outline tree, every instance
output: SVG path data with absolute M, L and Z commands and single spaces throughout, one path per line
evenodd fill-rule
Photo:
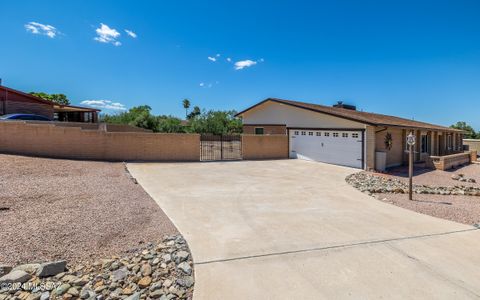
M 201 114 L 201 110 L 200 107 L 196 106 L 195 106 L 192 111 L 193 112 L 190 112 L 187 116 L 187 120 L 188 120 L 192 119 Z
M 66 95 L 62 94 L 49 94 L 42 92 L 30 92 L 31 95 L 50 101 L 54 102 L 58 104 L 64 105 L 68 105 L 71 103 L 70 102 Z
M 189 121 L 189 126 L 188 130 L 191 132 L 205 134 L 223 135 L 224 134 L 238 134 L 242 132 L 242 125 L 241 120 L 235 117 L 236 111 L 216 111 L 210 110 L 199 115 Z
M 182 123 L 182 120 L 178 118 L 171 116 L 162 116 L 157 118 L 159 119 L 158 123 L 158 132 L 171 133 L 184 133 L 185 131 L 185 127 Z
M 188 116 L 188 110 L 190 106 L 190 101 L 188 99 L 184 99 L 183 102 L 183 106 L 185 109 L 186 110 L 185 115 L 187 119 Z
M 133 107 L 127 111 L 117 114 L 112 115 L 106 114 L 101 116 L 101 121 L 103 122 L 115 124 L 125 124 L 155 131 L 158 131 L 158 118 L 151 114 L 151 107 L 147 105 L 143 105 L 141 106 Z
M 466 138 L 474 139 L 479 138 L 480 138 L 480 132 L 476 133 L 474 129 L 464 121 L 460 121 L 455 124 L 450 126 L 452 128 L 453 128 L 465 131 L 466 132 L 464 136 Z

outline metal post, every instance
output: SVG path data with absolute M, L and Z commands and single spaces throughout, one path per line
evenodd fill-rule
M 221 144 L 221 160 L 223 160 L 223 135 L 220 136 Z
M 409 145 L 409 200 L 412 200 L 412 190 L 413 166 L 413 145 Z
M 406 141 L 408 146 L 409 152 L 408 150 L 409 158 L 409 200 L 412 200 L 413 187 L 412 189 L 413 184 L 412 180 L 413 176 L 413 169 L 414 151 L 414 147 L 416 140 L 416 138 L 412 131 L 407 137 Z

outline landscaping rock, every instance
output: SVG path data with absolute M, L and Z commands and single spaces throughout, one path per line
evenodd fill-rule
M 14 270 L 9 273 L 5 275 L 0 278 L 0 284 L 5 283 L 24 283 L 31 279 L 32 275 L 22 270 Z
M 37 263 L 32 263 L 34 264 L 26 264 L 20 265 L 14 268 L 13 271 L 17 270 L 21 270 L 26 272 L 30 274 L 31 275 L 35 275 L 41 267 L 41 265 Z
M 150 264 L 146 263 L 144 264 L 143 264 L 140 270 L 141 274 L 144 276 L 148 276 L 152 274 L 152 268 Z
M 141 288 L 145 288 L 149 286 L 152 281 L 152 278 L 150 276 L 146 276 L 144 277 L 138 282 L 138 286 Z
M 187 260 L 189 256 L 189 253 L 185 251 L 180 251 L 175 254 L 175 262 L 178 264 L 182 262 Z
M 45 290 L 29 290 L 20 288 L 13 293 L 0 291 L 0 300 L 39 300 L 56 299 L 111 300 L 186 299 L 192 299 L 194 282 L 191 256 L 187 244 L 181 236 L 177 235 L 165 238 L 160 244 L 147 243 L 138 248 L 132 249 L 126 256 L 108 258 L 75 266 L 69 266 L 65 269 L 66 262 L 51 262 L 39 265 L 35 264 L 18 266 L 30 272 L 37 270 L 38 276 L 34 277 L 23 270 L 15 270 L 4 276 L 10 282 L 25 282 L 29 280 L 33 283 L 43 286 Z M 52 274 L 47 277 L 43 277 L 44 274 Z
M 65 271 L 66 267 L 66 262 L 67 261 L 63 260 L 62 261 L 58 261 L 45 263 L 40 264 L 40 266 L 37 270 L 36 275 L 39 277 L 47 277 L 54 276 L 60 273 Z
M 187 262 L 183 262 L 178 265 L 178 269 L 179 269 L 186 274 L 189 275 L 192 273 L 192 270 L 190 266 Z
M 140 298 L 140 292 L 139 294 L 138 292 L 126 298 L 125 300 L 139 300 Z
M 65 283 L 63 284 L 62 284 L 55 289 L 55 294 L 58 295 L 62 295 L 66 293 L 70 288 L 71 287 L 70 284 L 66 283 Z
M 4 276 L 4 275 L 9 273 L 13 268 L 11 266 L 7 265 L 0 265 L 0 277 Z
M 408 184 L 396 179 L 388 178 L 385 176 L 375 175 L 365 172 L 359 172 L 346 177 L 346 181 L 351 185 L 363 192 L 369 194 L 369 195 L 377 193 L 388 193 L 399 194 L 408 193 Z M 414 193 L 419 194 L 450 195 L 457 195 L 480 196 L 480 188 L 476 187 L 464 186 L 463 185 L 451 187 L 418 185 L 414 184 L 412 188 Z M 454 175 L 458 177 L 460 181 L 467 181 L 462 174 Z
M 460 180 L 461 178 L 462 177 L 456 174 L 453 174 L 451 177 L 451 179 L 456 180 Z

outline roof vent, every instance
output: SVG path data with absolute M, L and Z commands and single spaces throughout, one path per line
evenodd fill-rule
M 356 106 L 347 104 L 344 104 L 343 101 L 338 101 L 337 104 L 334 104 L 333 107 L 347 109 L 352 110 L 356 110 Z

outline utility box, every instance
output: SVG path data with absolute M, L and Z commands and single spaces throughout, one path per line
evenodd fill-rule
M 377 151 L 375 157 L 375 169 L 382 172 L 386 170 L 387 153 L 382 151 Z

